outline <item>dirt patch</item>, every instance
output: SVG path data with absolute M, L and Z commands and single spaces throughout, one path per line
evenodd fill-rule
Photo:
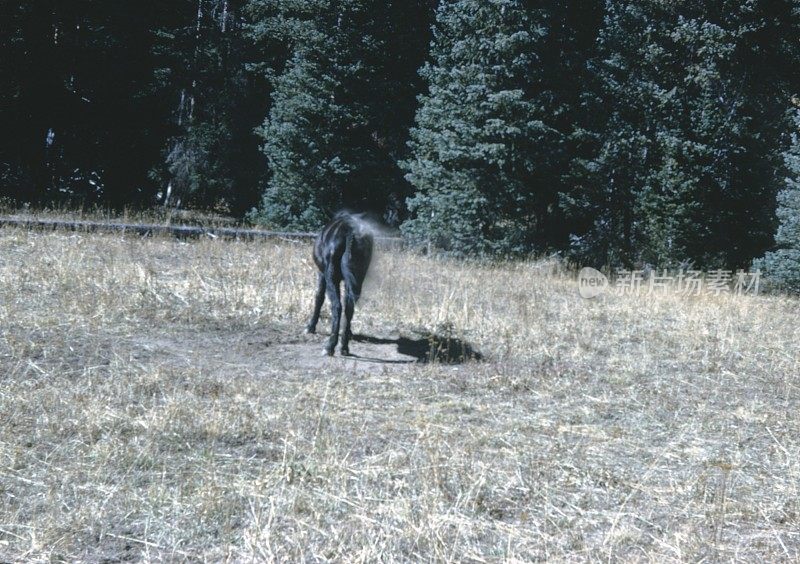
M 397 371 L 406 371 L 418 365 L 433 362 L 445 364 L 460 364 L 467 360 L 479 360 L 483 357 L 470 345 L 454 338 L 421 333 L 361 333 L 354 335 L 351 345 L 351 355 L 343 356 L 338 352 L 332 358 L 324 354 L 324 344 L 328 337 L 328 333 L 306 334 L 301 329 L 285 324 L 276 323 L 255 328 L 214 328 L 201 332 L 194 330 L 173 330 L 166 334 L 133 336 L 128 339 L 126 347 L 131 358 L 140 361 L 157 359 L 159 363 L 181 367 L 191 366 L 200 362 L 228 369 L 239 367 L 256 373 L 284 366 L 307 371 L 312 374 L 343 365 L 350 371 L 358 373 Z
M 248 337 L 242 345 L 250 357 L 313 372 L 329 369 L 334 366 L 345 366 L 350 370 L 361 373 L 379 370 L 405 371 L 418 362 L 417 358 L 411 355 L 401 353 L 393 340 L 400 336 L 383 335 L 381 343 L 360 342 L 354 339 L 351 345 L 351 356 L 340 356 L 338 349 L 332 358 L 324 354 L 324 345 L 328 337 L 327 332 L 310 335 L 302 334 L 302 328 L 296 330 L 278 326 L 262 328 Z

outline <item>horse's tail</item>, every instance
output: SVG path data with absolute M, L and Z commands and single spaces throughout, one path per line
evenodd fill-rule
M 344 256 L 350 260 L 355 244 L 356 233 L 355 229 L 351 228 L 352 229 L 348 229 L 345 242 L 345 247 Z
M 342 264 L 342 272 L 347 292 L 351 295 L 354 303 L 359 299 L 363 282 L 370 264 L 373 250 L 373 238 L 371 233 L 360 231 L 356 225 L 347 232 Z

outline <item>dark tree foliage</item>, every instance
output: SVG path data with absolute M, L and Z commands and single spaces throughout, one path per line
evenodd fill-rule
M 430 9 L 426 0 L 307 0 L 288 3 L 275 0 L 252 0 L 250 9 L 254 21 L 251 33 L 257 41 L 277 42 L 284 52 L 268 68 L 273 87 L 273 105 L 260 133 L 264 140 L 263 150 L 269 161 L 270 177 L 257 218 L 261 223 L 298 229 L 315 229 L 341 208 L 382 212 L 387 222 L 396 223 L 404 213 L 404 200 L 411 193 L 396 162 L 404 155 L 407 130 L 413 117 L 414 97 L 418 88 L 416 70 L 424 57 Z
M 574 185 L 562 197 L 574 230 L 571 251 L 575 256 L 601 264 L 648 263 L 665 266 L 687 261 L 710 266 L 742 267 L 769 245 L 773 228 L 772 217 L 782 147 L 787 129 L 786 108 L 790 93 L 798 86 L 796 70 L 780 71 L 780 65 L 799 60 L 791 39 L 798 36 L 797 15 L 790 2 L 679 2 L 609 0 L 597 56 L 589 62 L 597 81 L 597 89 L 586 97 L 601 119 L 588 126 L 597 145 L 593 158 L 575 158 Z
M 785 180 L 785 186 L 778 196 L 777 216 L 780 223 L 775 236 L 776 250 L 767 253 L 763 259 L 755 261 L 754 267 L 761 269 L 766 276 L 768 283 L 773 287 L 796 294 L 800 294 L 800 108 L 794 111 L 795 133 L 793 133 L 791 146 L 784 155 L 786 167 L 789 175 Z
M 516 254 L 545 249 L 558 243 L 562 224 L 557 204 L 568 165 L 577 89 L 582 72 L 575 56 L 576 32 L 584 31 L 568 25 L 575 6 L 559 2 L 533 4 L 517 0 L 461 0 L 440 5 L 429 61 L 421 71 L 429 89 L 421 98 L 415 126 L 411 132 L 412 156 L 405 163 L 409 180 L 418 191 L 408 204 L 415 216 L 404 224 L 404 232 L 412 239 L 442 247 L 454 254 Z M 593 13 L 591 4 L 583 6 L 589 22 Z
M 0 155 L 0 189 L 5 196 L 21 201 L 45 203 L 65 199 L 92 203 L 108 197 L 118 203 L 134 202 L 143 197 L 147 169 L 157 158 L 159 144 L 153 134 L 159 123 L 151 107 L 159 103 L 140 88 L 148 82 L 151 66 L 149 56 L 151 41 L 148 26 L 151 14 L 149 3 L 127 3 L 123 5 L 101 1 L 57 2 L 50 0 L 32 0 L 25 2 L 2 2 L 2 108 L 3 128 Z
M 554 251 L 584 264 L 745 268 L 755 258 L 775 282 L 792 290 L 797 269 L 797 101 L 800 95 L 800 12 L 794 0 L 197 0 L 162 2 L 113 2 L 97 0 L 0 0 L 0 200 L 38 205 L 177 206 L 218 210 L 280 228 L 315 229 L 341 208 L 373 211 L 425 248 L 439 248 L 456 255 L 513 256 Z
M 241 215 L 256 204 L 264 166 L 253 129 L 268 107 L 264 99 L 265 86 L 261 78 L 246 71 L 245 62 L 253 54 L 244 33 L 243 0 L 185 0 L 159 4 L 154 52 L 156 57 L 153 86 L 160 100 L 168 101 L 169 108 L 162 162 L 152 170 L 151 176 L 162 188 L 166 205 L 182 204 L 206 208 L 224 204 L 234 215 Z
M 168 3 L 34 0 L 25 2 L 3 2 L 1 37 L 3 88 L 0 92 L 4 130 L 0 148 L 0 191 L 18 202 L 96 204 L 118 207 L 152 204 L 155 193 L 171 186 L 175 197 L 195 206 L 210 207 L 222 202 L 239 215 L 258 201 L 258 184 L 264 168 L 253 129 L 266 110 L 263 81 L 244 72 L 244 59 L 248 54 L 236 0 L 188 0 Z

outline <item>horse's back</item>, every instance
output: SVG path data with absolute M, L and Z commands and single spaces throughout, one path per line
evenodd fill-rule
M 339 257 L 343 254 L 346 241 L 346 233 L 341 232 L 347 229 L 347 222 L 342 218 L 336 218 L 323 228 L 316 239 L 314 247 L 314 262 L 321 271 L 325 270 L 326 265 L 330 264 L 338 254 Z
M 347 260 L 354 263 L 354 267 L 365 272 L 369 265 L 371 258 L 373 246 L 373 235 L 361 225 L 355 217 L 345 212 L 339 212 L 330 223 L 323 228 L 316 240 L 314 247 L 314 262 L 321 271 L 325 270 L 327 265 L 333 265 L 339 274 L 342 260 Z M 349 257 L 344 257 L 345 253 L 348 249 L 349 244 Z

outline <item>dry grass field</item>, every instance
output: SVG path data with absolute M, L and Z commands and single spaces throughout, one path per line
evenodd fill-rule
M 96 234 L 31 232 L 2 228 L 0 248 L 0 561 L 499 561 L 798 561 L 800 550 L 800 301 L 776 297 L 607 296 L 581 300 L 574 276 L 545 261 L 491 266 L 440 261 L 395 251 L 379 253 L 354 320 L 353 358 L 322 356 L 328 317 L 323 317 L 319 335 L 302 335 L 316 282 L 308 242 L 183 241 Z M 482 361 L 431 354 L 430 345 L 479 351 Z

